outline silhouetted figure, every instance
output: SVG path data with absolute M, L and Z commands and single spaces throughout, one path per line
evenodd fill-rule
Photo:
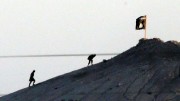
M 30 74 L 30 78 L 29 81 L 30 81 L 29 86 L 30 88 L 30 86 L 33 81 L 33 87 L 35 82 L 34 76 L 35 70 L 33 70 L 34 71 Z
M 96 54 L 92 54 L 88 56 L 88 61 L 89 59 L 88 67 L 91 63 L 92 66 L 93 62 L 93 58 L 97 55 Z

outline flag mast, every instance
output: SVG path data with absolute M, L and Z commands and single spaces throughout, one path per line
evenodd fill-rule
M 145 14 L 145 30 L 144 39 L 147 39 L 147 16 Z
M 136 30 L 139 30 L 144 29 L 145 30 L 144 35 L 144 39 L 147 39 L 147 16 L 145 15 L 143 16 L 141 16 L 136 19 Z

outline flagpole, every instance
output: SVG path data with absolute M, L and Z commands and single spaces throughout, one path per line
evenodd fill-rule
M 145 14 L 145 31 L 144 38 L 147 39 L 147 16 Z

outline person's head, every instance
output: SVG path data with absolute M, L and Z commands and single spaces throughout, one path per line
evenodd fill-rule
M 93 59 L 96 55 L 97 54 L 92 54 Z
M 35 72 L 35 70 L 32 71 Z

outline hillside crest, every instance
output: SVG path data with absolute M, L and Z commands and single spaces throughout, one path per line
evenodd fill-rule
M 157 38 L 151 39 L 140 39 L 137 45 L 109 60 L 87 67 L 59 76 L 36 85 L 30 88 L 26 88 L 0 98 L 0 101 L 171 101 L 180 101 L 180 54 L 180 43 L 176 41 L 169 41 L 165 42 Z

